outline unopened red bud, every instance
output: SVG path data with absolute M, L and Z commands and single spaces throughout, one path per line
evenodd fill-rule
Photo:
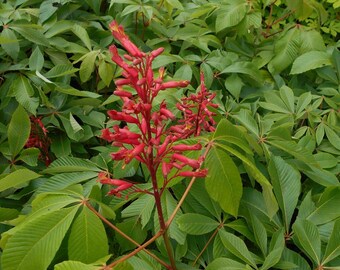
M 169 164 L 165 162 L 162 162 L 162 171 L 164 178 L 168 178 L 167 177 L 171 170 L 172 166 Z
M 138 119 L 135 118 L 129 115 L 122 112 L 118 112 L 114 110 L 109 110 L 108 113 L 111 119 L 121 121 L 126 121 L 124 122 L 139 124 Z
M 127 85 L 131 83 L 130 79 L 117 79 L 115 82 L 116 86 L 118 86 Z
M 175 145 L 171 148 L 175 151 L 183 151 L 198 150 L 202 149 L 202 147 L 200 143 L 198 143 L 194 145 L 189 145 L 181 144 Z
M 179 176 L 188 177 L 206 177 L 208 172 L 206 169 L 202 169 L 204 170 L 196 171 L 183 171 L 178 173 Z
M 138 86 L 145 84 L 146 80 L 145 78 L 142 78 L 137 81 L 137 85 L 140 85 Z
M 161 146 L 159 147 L 157 152 L 159 156 L 163 154 L 164 154 L 164 153 L 168 146 L 171 138 L 169 137 L 171 136 L 167 136 L 162 144 L 163 145 L 159 145 Z
M 172 155 L 172 158 L 176 160 L 180 161 L 187 165 L 191 166 L 192 168 L 197 169 L 200 167 L 200 163 L 197 160 L 191 159 L 185 156 L 184 156 L 176 153 Z
M 180 87 L 182 88 L 188 86 L 190 82 L 188 81 L 168 81 L 170 82 L 166 82 L 162 83 L 160 89 L 175 88 Z
M 123 97 L 132 98 L 133 96 L 131 93 L 123 90 L 116 90 L 113 92 L 116 96 Z
M 134 59 L 133 61 L 133 65 L 137 65 L 141 63 L 142 61 L 139 57 L 138 59 Z
M 167 109 L 163 108 L 161 108 L 160 111 L 161 115 L 163 115 L 168 118 L 172 120 L 176 118 L 175 117 L 173 113 Z
M 127 54 L 124 54 L 123 56 L 126 60 L 131 61 L 135 60 L 134 59 L 134 58 Z
M 161 47 L 157 49 L 152 51 L 151 54 L 152 57 L 154 58 L 161 54 L 162 52 L 163 54 L 164 48 Z

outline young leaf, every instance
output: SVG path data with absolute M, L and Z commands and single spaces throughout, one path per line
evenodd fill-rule
M 241 179 L 240 174 L 235 164 L 228 154 L 223 150 L 215 146 L 213 146 L 210 150 L 205 160 L 205 165 L 209 172 L 206 178 L 205 177 L 205 182 L 208 193 L 211 197 L 213 199 L 218 202 L 223 210 L 232 215 L 237 216 L 240 200 L 242 196 L 242 183 Z
M 28 169 L 18 169 L 18 170 L 11 173 L 0 179 L 0 192 L 10 188 L 12 188 L 37 178 L 41 176 L 40 175 Z
M 190 213 L 186 213 L 188 214 L 184 214 L 177 219 L 177 223 L 178 223 L 180 229 L 189 234 L 196 235 L 200 235 L 208 233 L 216 229 L 219 225 L 217 221 L 210 218 L 206 216 L 200 214 Z
M 294 235 L 294 239 L 293 239 L 295 243 L 302 247 L 302 251 L 312 259 L 315 264 L 320 265 L 321 253 L 321 242 L 318 229 L 313 223 L 307 220 L 297 219 L 293 226 Z
M 8 137 L 9 148 L 13 158 L 20 152 L 26 143 L 29 137 L 31 127 L 29 117 L 25 110 L 22 106 L 19 105 L 13 114 L 11 120 L 9 124 L 7 133 Z
M 299 195 L 300 195 L 301 185 L 300 179 L 301 177 L 299 172 L 280 157 L 272 156 L 272 157 L 269 163 L 268 170 L 271 177 L 275 195 L 283 215 L 286 231 L 288 231 L 290 226 L 290 222 L 298 201 Z
M 9 239 L 2 256 L 2 268 L 9 270 L 45 270 L 51 262 L 55 255 L 78 209 L 78 205 L 73 207 L 59 210 L 39 217 L 26 224 Z
M 322 265 L 324 265 L 328 263 L 330 261 L 340 256 L 340 219 L 336 220 L 338 221 L 335 221 L 332 233 L 329 240 L 323 259 Z
M 90 210 L 86 207 L 83 208 L 79 215 L 77 216 L 72 225 L 68 241 L 68 259 L 73 260 L 80 261 L 84 263 L 92 263 L 101 258 L 108 255 L 108 241 L 105 230 L 101 220 Z
M 251 255 L 247 247 L 243 241 L 238 237 L 234 235 L 223 230 L 220 230 L 219 233 L 220 236 L 224 246 L 233 254 L 240 259 L 250 265 L 257 269 L 257 267 L 253 257 Z

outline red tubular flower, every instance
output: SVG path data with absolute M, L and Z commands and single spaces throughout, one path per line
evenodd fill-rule
M 172 149 L 175 151 L 183 151 L 198 150 L 202 149 L 202 145 L 199 143 L 198 143 L 194 145 L 190 145 L 180 144 L 172 146 Z
M 208 170 L 206 169 L 201 169 L 203 170 L 195 171 L 182 171 L 178 173 L 178 176 L 189 177 L 206 177 L 208 172 Z
M 188 81 L 171 81 L 167 82 L 163 82 L 160 86 L 160 90 L 162 90 L 170 88 L 181 88 L 186 87 L 191 83 Z
M 121 44 L 132 56 L 139 57 L 141 57 L 145 54 L 138 49 L 136 45 L 131 42 L 129 38 L 125 33 L 123 27 L 120 25 L 115 21 L 114 21 L 109 25 L 110 31 L 111 29 L 112 34 Z
M 130 188 L 135 184 L 133 184 L 124 180 L 116 179 L 112 179 L 109 177 L 108 176 L 106 172 L 100 172 L 98 175 L 98 179 L 101 184 L 107 184 L 115 186 L 117 186 L 117 188 L 115 188 L 109 191 L 108 195 L 115 195 L 119 197 L 121 196 L 120 192 Z
M 111 119 L 120 121 L 124 121 L 128 123 L 134 123 L 136 124 L 140 122 L 135 118 L 127 114 L 122 112 L 118 112 L 115 110 L 110 110 L 109 112 L 108 110 L 108 115 L 109 115 Z
M 201 166 L 200 165 L 199 161 L 192 159 L 189 158 L 183 155 L 182 155 L 175 153 L 172 155 L 172 159 L 177 160 L 184 163 L 185 165 L 189 165 L 191 167 L 195 169 L 197 169 Z

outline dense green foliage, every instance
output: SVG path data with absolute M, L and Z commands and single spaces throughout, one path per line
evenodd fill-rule
M 110 227 L 110 222 L 141 245 L 158 232 L 159 225 L 153 197 L 146 193 L 135 193 L 125 197 L 105 196 L 109 189 L 97 182 L 98 172 L 108 171 L 116 178 L 130 179 L 143 189 L 150 189 L 150 175 L 136 160 L 125 166 L 111 159 L 110 154 L 118 149 L 100 139 L 101 129 L 106 127 L 108 109 L 120 109 L 120 98 L 111 94 L 115 88 L 114 79 L 121 76 L 121 69 L 112 62 L 108 47 L 115 42 L 108 28 L 110 22 L 115 19 L 124 26 L 127 34 L 145 53 L 163 46 L 166 51 L 154 61 L 154 69 L 165 66 L 168 77 L 177 80 L 191 80 L 191 85 L 184 90 L 162 91 L 155 102 L 167 101 L 168 107 L 179 119 L 182 115 L 176 107 L 178 99 L 199 89 L 200 70 L 204 72 L 206 87 L 217 95 L 213 101 L 220 106 L 216 111 L 217 131 L 184 142 L 188 144 L 203 142 L 210 146 L 203 166 L 210 172 L 206 178 L 196 180 L 168 230 L 178 269 L 290 269 L 303 270 L 340 269 L 340 118 L 340 20 L 340 0 L 194 0 L 190 1 L 156 0 L 9 0 L 0 2 L 0 235 L 0 270 L 7 270 L 87 270 L 97 270 L 135 249 L 136 245 Z M 162 196 L 165 218 L 170 218 L 191 179 L 180 178 L 175 180 Z M 163 269 L 157 260 L 142 251 L 113 269 L 137 270 Z M 159 238 L 147 249 L 168 263 L 163 241 Z

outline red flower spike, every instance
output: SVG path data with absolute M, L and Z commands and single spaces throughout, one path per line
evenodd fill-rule
M 193 145 L 175 144 L 179 139 L 186 138 L 192 135 L 199 135 L 202 130 L 209 131 L 214 129 L 213 113 L 208 108 L 218 106 L 211 102 L 215 95 L 208 92 L 205 86 L 203 72 L 201 76 L 201 86 L 198 93 L 182 99 L 182 102 L 176 106 L 182 113 L 183 119 L 178 120 L 178 125 L 170 126 L 168 120 L 175 120 L 175 115 L 168 109 L 166 100 L 162 101 L 158 109 L 152 106 L 159 91 L 169 89 L 189 86 L 189 81 L 170 81 L 164 82 L 165 70 L 162 66 L 155 77 L 152 67 L 152 63 L 165 49 L 159 48 L 147 53 L 140 51 L 136 45 L 132 43 L 124 31 L 123 27 L 113 22 L 109 25 L 113 35 L 127 52 L 122 58 L 118 53 L 116 46 L 111 46 L 112 59 L 122 70 L 122 78 L 115 81 L 117 87 L 114 92 L 123 102 L 122 111 L 111 110 L 107 112 L 111 119 L 128 123 L 123 129 L 118 126 L 102 130 L 102 137 L 121 149 L 111 155 L 113 160 L 124 160 L 123 167 L 133 159 L 145 164 L 147 168 L 156 172 L 161 165 L 163 177 L 166 179 L 173 169 L 177 171 L 175 175 L 203 177 L 206 175 L 206 170 L 199 170 L 202 160 L 191 159 L 182 154 L 186 151 L 199 151 L 202 147 L 200 143 Z M 105 176 L 103 183 L 117 186 L 108 193 L 112 195 L 121 196 L 121 191 L 130 188 L 132 184 L 123 180 L 109 178 Z M 189 166 L 197 171 L 182 171 L 185 166 Z M 152 177 L 153 189 L 157 188 L 157 179 Z M 125 86 L 134 89 L 136 94 L 126 91 Z M 166 188 L 168 181 L 165 181 L 162 189 Z M 133 127 L 133 132 L 128 128 Z

